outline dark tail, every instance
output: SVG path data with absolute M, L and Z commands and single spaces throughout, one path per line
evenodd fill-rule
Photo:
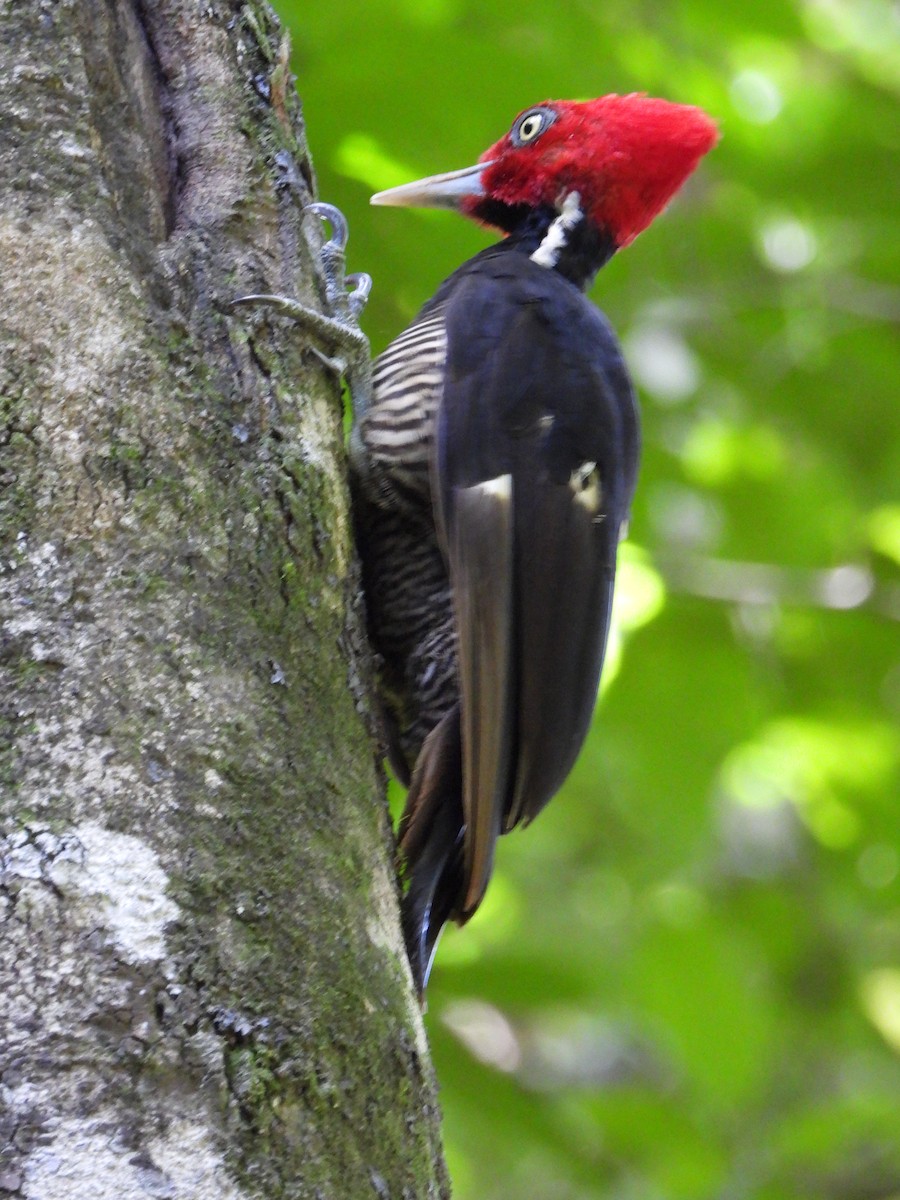
M 398 833 L 398 846 L 404 890 L 402 901 L 402 920 L 407 949 L 419 997 L 423 997 L 442 926 L 451 918 L 460 899 L 463 880 L 463 836 L 461 736 L 459 710 L 456 705 L 427 736 L 417 759 Z

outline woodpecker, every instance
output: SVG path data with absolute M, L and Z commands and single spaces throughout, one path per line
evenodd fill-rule
M 580 102 L 550 101 L 527 108 L 475 165 L 378 193 L 372 204 L 452 207 L 505 236 L 455 271 L 374 364 L 371 401 L 356 421 L 351 440 L 354 500 L 370 634 L 379 661 L 379 686 L 389 761 L 408 793 L 398 833 L 404 931 L 414 978 L 423 996 L 440 930 L 449 919 L 464 923 L 480 905 L 491 874 L 497 837 L 533 819 L 565 781 L 583 742 L 594 708 L 609 624 L 617 552 L 635 487 L 639 450 L 639 421 L 635 397 L 616 337 L 604 315 L 584 296 L 600 267 L 651 223 L 717 140 L 716 124 L 700 109 L 634 94 Z

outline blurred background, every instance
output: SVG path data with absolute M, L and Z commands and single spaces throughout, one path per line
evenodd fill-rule
M 430 985 L 428 1018 L 457 1200 L 874 1200 L 900 1197 L 900 348 L 900 15 L 888 0 L 652 0 L 390 0 L 315 4 L 281 0 L 322 196 L 350 218 L 349 268 L 370 271 L 376 285 L 363 321 L 376 353 L 402 329 L 442 279 L 492 237 L 452 214 L 368 208 L 371 191 L 473 162 L 523 108 L 541 100 L 640 90 L 704 107 L 720 121 L 723 139 L 667 214 L 602 271 L 592 294 L 619 332 L 642 399 L 646 446 L 629 542 L 623 549 L 615 637 L 591 735 L 571 780 L 531 829 L 502 840 L 495 879 L 482 910 L 466 929 L 445 934 Z

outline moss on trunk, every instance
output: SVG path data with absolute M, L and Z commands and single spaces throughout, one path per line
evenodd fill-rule
M 314 183 L 280 29 L 265 6 L 67 2 L 46 10 L 30 5 L 4 8 L 0 90 L 11 137 L 0 155 L 0 268 L 8 285 L 0 325 L 0 921 L 11 952 L 0 965 L 4 1101 L 1 1174 L 25 1195 L 143 1195 L 154 1180 L 171 1196 L 446 1196 L 433 1083 L 398 926 L 390 833 L 367 722 L 364 648 L 346 488 L 339 385 L 287 323 L 257 313 L 230 315 L 227 302 L 244 291 L 286 291 L 319 306 L 317 223 L 303 220 L 275 159 L 287 151 L 311 189 Z

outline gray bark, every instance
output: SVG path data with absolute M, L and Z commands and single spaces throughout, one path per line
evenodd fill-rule
M 431 1071 L 399 932 L 389 829 L 366 717 L 364 652 L 346 487 L 339 386 L 290 323 L 260 311 L 229 312 L 226 302 L 245 291 L 280 291 L 321 306 L 316 254 L 322 232 L 279 184 L 276 155 L 289 151 L 312 192 L 314 183 L 280 29 L 259 3 L 103 0 L 15 3 L 0 2 L 0 931 L 0 1193 L 42 1199 L 447 1196 Z

